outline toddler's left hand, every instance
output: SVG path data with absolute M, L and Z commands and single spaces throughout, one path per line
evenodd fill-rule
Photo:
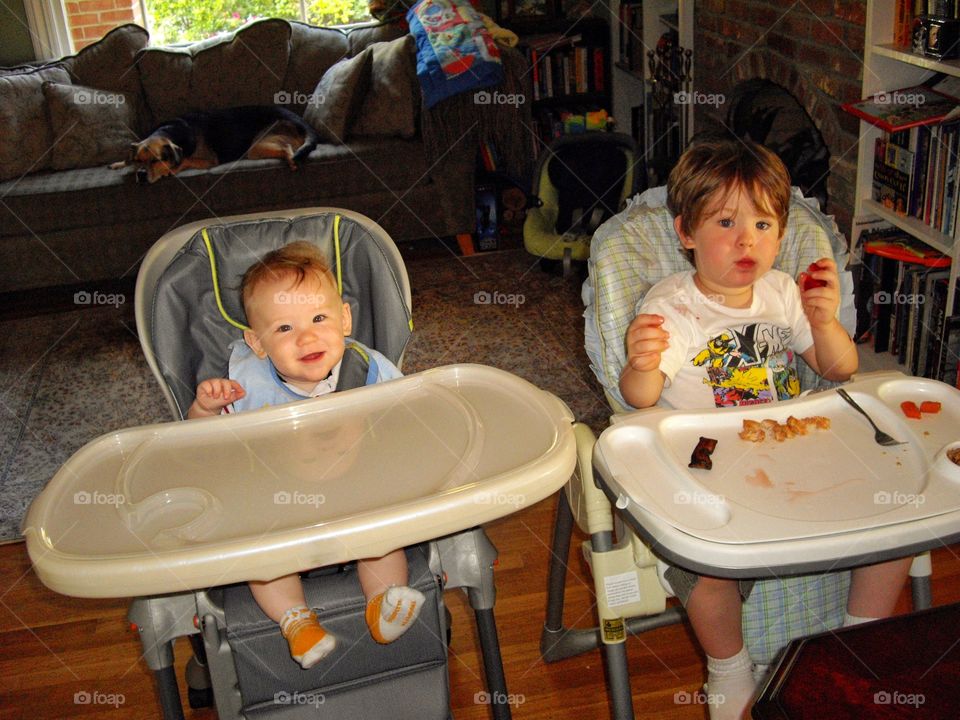
M 823 327 L 834 321 L 840 304 L 839 279 L 836 263 L 831 258 L 821 258 L 815 262 L 818 269 L 801 272 L 798 281 L 801 293 L 801 303 L 812 327 Z M 821 282 L 811 284 L 810 279 Z

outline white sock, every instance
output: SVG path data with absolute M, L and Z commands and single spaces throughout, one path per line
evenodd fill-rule
M 419 614 L 425 601 L 424 595 L 418 591 L 407 586 L 392 586 L 383 593 L 371 599 L 367 606 L 366 619 L 372 636 L 378 643 L 388 643 L 397 639 L 412 626 Z
M 852 615 L 848 612 L 845 612 L 843 623 L 843 627 L 849 627 L 869 622 L 870 622 L 879 618 L 863 617 Z
M 764 664 L 754 663 L 752 671 L 752 675 L 755 683 L 758 687 L 765 679 L 770 667 L 770 664 Z
M 745 645 L 739 652 L 730 658 L 718 659 L 707 655 L 707 665 L 708 675 L 707 684 L 709 716 L 711 720 L 739 720 L 752 701 L 756 688 L 753 677 L 753 665 Z

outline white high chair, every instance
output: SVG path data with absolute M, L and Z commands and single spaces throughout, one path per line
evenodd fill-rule
M 200 379 L 225 374 L 229 342 L 241 334 L 233 324 L 244 317 L 235 288 L 240 274 L 263 253 L 298 239 L 316 243 L 333 262 L 343 297 L 353 307 L 354 338 L 399 364 L 412 327 L 409 284 L 400 256 L 386 232 L 366 217 L 344 210 L 318 208 L 240 216 L 185 226 L 165 235 L 144 258 L 136 289 L 137 323 L 143 349 L 177 422 L 117 431 L 90 442 L 66 463 L 31 506 L 23 526 L 28 551 L 39 578 L 54 591 L 81 597 L 134 597 L 129 616 L 139 630 L 145 659 L 156 679 L 164 719 L 184 718 L 173 667 L 173 640 L 186 635 L 196 652 L 187 669 L 191 703 L 203 702 L 211 689 L 220 720 L 239 718 L 449 718 L 444 590 L 460 587 L 467 593 L 476 616 L 493 717 L 511 717 L 493 613 L 495 549 L 478 526 L 550 496 L 568 479 L 576 460 L 571 414 L 559 399 L 506 372 L 476 365 L 448 366 L 311 400 L 227 416 L 181 423 Z M 307 599 L 340 642 L 330 658 L 306 672 L 292 661 L 277 628 L 254 603 L 245 583 L 382 555 L 407 547 L 410 583 L 428 597 L 417 624 L 390 646 L 375 645 L 363 622 L 364 601 L 352 566 L 324 570 L 303 579 Z
M 616 416 L 599 441 L 586 426 L 577 425 L 578 469 L 560 496 L 554 529 L 546 619 L 541 638 L 541 653 L 549 663 L 603 646 L 613 715 L 617 720 L 634 718 L 625 648 L 626 637 L 682 620 L 683 608 L 665 606 L 670 590 L 662 576 L 663 558 L 696 571 L 740 577 L 761 577 L 771 574 L 790 577 L 758 581 L 743 609 L 744 638 L 755 664 L 768 665 L 791 638 L 839 627 L 842 622 L 849 579 L 848 572 L 796 577 L 797 572 L 822 571 L 832 565 L 846 569 L 856 563 L 842 563 L 834 544 L 818 562 L 805 563 L 792 553 L 809 553 L 811 549 L 786 541 L 788 561 L 760 543 L 734 547 L 725 554 L 689 537 L 703 537 L 703 525 L 689 519 L 701 509 L 690 505 L 671 515 L 663 511 L 664 496 L 651 491 L 673 473 L 683 475 L 698 433 L 704 428 L 704 413 L 689 413 L 684 426 L 671 426 L 669 441 L 659 430 L 664 410 L 629 413 L 618 387 L 619 372 L 626 362 L 624 336 L 642 297 L 657 280 L 689 268 L 673 228 L 673 219 L 665 205 L 666 191 L 663 187 L 651 189 L 631 201 L 627 209 L 601 227 L 593 238 L 588 278 L 583 287 L 586 351 Z M 794 187 L 788 223 L 775 267 L 795 276 L 820 257 L 833 257 L 841 270 L 841 322 L 853 334 L 855 316 L 846 242 L 831 219 Z M 592 570 L 600 626 L 589 628 L 565 627 L 563 615 L 567 555 L 574 522 L 591 537 L 582 550 Z M 912 571 L 915 607 L 929 607 L 929 554 L 916 557 Z M 831 387 L 798 360 L 801 385 L 805 390 Z M 929 442 L 931 460 L 949 436 L 949 418 L 944 415 L 936 437 Z M 927 547 L 914 538 L 893 537 L 900 556 Z M 667 486 L 670 492 L 708 492 L 696 485 Z M 738 528 L 745 543 L 753 536 L 763 537 L 748 524 Z M 877 554 L 863 553 L 861 565 L 881 559 Z M 722 527 L 724 522 L 711 517 L 702 523 Z M 881 549 L 890 550 L 889 533 Z

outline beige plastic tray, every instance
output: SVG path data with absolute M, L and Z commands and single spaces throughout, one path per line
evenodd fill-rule
M 509 373 L 478 365 L 450 365 L 382 384 L 308 401 L 230 416 L 133 428 L 102 436 L 77 451 L 33 502 L 23 524 L 27 548 L 37 574 L 47 587 L 64 594 L 85 597 L 127 597 L 182 591 L 246 580 L 267 580 L 297 571 L 368 557 L 486 523 L 538 501 L 559 489 L 571 475 L 576 460 L 571 413 L 556 397 Z
M 960 441 L 960 392 L 946 384 L 892 373 L 873 373 L 845 386 L 847 390 L 883 430 L 908 444 L 892 447 L 878 446 L 868 422 L 832 390 L 777 404 L 693 412 L 654 409 L 623 416 L 599 438 L 594 457 L 594 464 L 624 510 L 674 552 L 702 563 L 733 569 L 781 562 L 793 563 L 915 544 L 960 533 L 960 467 L 945 459 L 946 450 Z M 826 416 L 832 427 L 779 443 L 769 438 L 758 444 L 739 439 L 743 419 L 784 421 L 789 417 Z M 718 440 L 711 470 L 689 469 L 690 456 L 701 435 Z M 941 412 L 907 420 L 899 406 L 904 400 L 942 402 Z

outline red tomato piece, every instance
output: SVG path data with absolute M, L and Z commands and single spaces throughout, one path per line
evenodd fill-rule
M 809 275 L 809 273 L 817 271 L 821 269 L 818 263 L 814 262 L 809 265 L 807 269 L 808 274 L 804 276 L 803 281 L 803 291 L 806 291 L 812 288 L 823 287 L 827 285 L 826 281 L 815 279 Z
M 906 401 L 901 403 L 901 408 L 906 417 L 913 419 L 921 419 L 921 412 L 919 407 L 912 401 Z
M 923 401 L 920 405 L 920 412 L 925 413 L 935 414 L 940 412 L 941 408 L 941 403 L 934 401 Z

